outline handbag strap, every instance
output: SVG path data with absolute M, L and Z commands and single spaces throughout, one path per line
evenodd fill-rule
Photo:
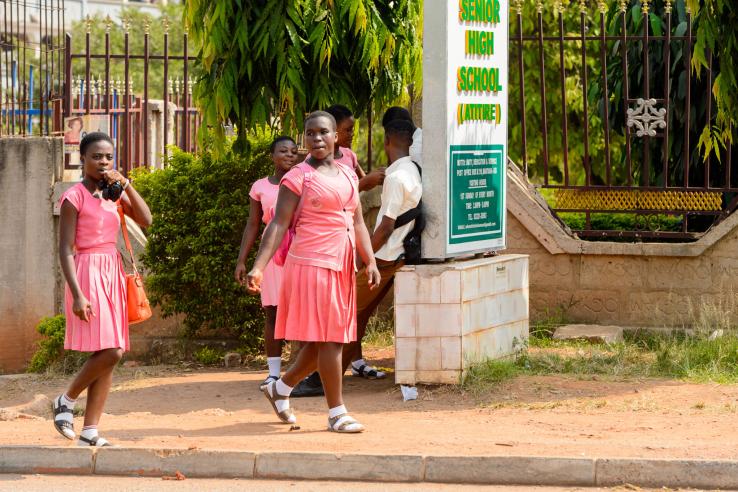
M 122 205 L 120 200 L 117 205 L 118 214 L 120 215 L 121 229 L 126 249 L 129 254 L 131 263 L 135 274 L 138 275 L 138 272 L 135 261 L 131 244 L 129 238 L 126 221 Z

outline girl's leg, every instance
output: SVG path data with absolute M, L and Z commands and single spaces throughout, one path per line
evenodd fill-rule
M 322 380 L 326 398 L 329 408 L 337 407 L 343 405 L 342 394 L 342 358 L 343 344 L 327 342 L 317 344 L 318 348 L 317 361 L 318 371 Z
M 322 380 L 329 409 L 328 418 L 329 429 L 336 432 L 351 433 L 362 432 L 365 427 L 348 414 L 348 411 L 343 403 L 342 394 L 342 354 L 343 344 L 335 343 L 320 343 L 318 354 L 318 369 Z
M 277 310 L 277 306 L 264 306 L 265 318 L 264 337 L 269 373 L 267 377 L 261 384 L 262 386 L 279 378 L 281 373 L 281 357 L 282 341 L 274 339 L 275 326 Z
M 122 356 L 123 350 L 119 349 L 107 349 L 96 352 L 89 358 L 68 388 L 66 394 L 70 399 L 76 399 L 82 391 L 88 388 L 95 380 L 104 375 L 117 364 Z
M 273 357 L 281 357 L 282 347 L 282 340 L 275 340 L 274 335 L 277 311 L 277 306 L 265 306 L 264 309 L 266 318 L 264 335 L 265 341 L 266 354 L 268 358 Z
M 296 422 L 296 419 L 290 408 L 289 401 L 289 397 L 295 385 L 316 369 L 318 351 L 316 343 L 306 343 L 303 346 L 293 366 L 279 379 L 274 382 L 269 382 L 262 386 L 262 390 L 272 405 L 275 412 L 282 422 L 292 424 Z
M 112 383 L 113 371 L 115 366 L 120 360 L 123 354 L 123 349 L 109 349 L 102 352 L 108 365 L 99 376 L 89 385 L 87 395 L 87 402 L 85 410 L 84 427 L 97 426 L 103 411 Z
M 288 386 L 293 387 L 297 384 L 309 374 L 316 370 L 318 362 L 318 344 L 312 342 L 308 343 L 304 343 L 301 348 L 296 361 L 289 370 L 285 372 L 281 379 Z

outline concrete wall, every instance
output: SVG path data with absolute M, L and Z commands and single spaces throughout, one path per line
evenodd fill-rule
M 55 181 L 59 178 L 63 159 L 62 139 L 46 138 L 1 138 L 0 143 L 0 290 L 0 373 L 21 370 L 35 350 L 35 342 L 38 338 L 34 328 L 42 317 L 55 315 L 61 299 L 58 280 L 56 226 L 52 213 L 52 192 Z
M 508 170 L 508 248 L 505 253 L 522 253 L 530 255 L 530 289 L 531 319 L 539 319 L 562 314 L 570 322 L 617 324 L 623 326 L 680 326 L 701 323 L 738 322 L 738 214 L 734 214 L 693 243 L 623 243 L 582 241 L 571 234 L 553 218 L 545 202 L 533 188 L 529 186 L 517 167 L 511 165 Z
M 42 318 L 63 312 L 64 282 L 58 260 L 58 209 L 55 205 L 62 192 L 75 183 L 62 182 L 63 154 L 62 138 L 0 138 L 0 373 L 22 371 L 35 351 L 38 338 L 35 328 Z M 151 320 L 130 327 L 131 349 L 128 358 L 146 357 L 154 345 L 174 345 L 181 328 L 181 319 L 177 317 L 163 319 L 156 310 Z M 145 237 L 134 224 L 129 223 L 134 251 L 137 255 L 142 252 L 145 244 Z M 119 245 L 127 271 L 131 270 L 121 238 Z

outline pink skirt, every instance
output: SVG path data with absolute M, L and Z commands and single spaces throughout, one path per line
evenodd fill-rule
M 289 256 L 283 268 L 283 281 L 279 301 L 275 329 L 275 339 L 283 339 L 292 341 L 349 343 L 355 341 L 357 335 L 354 255 L 352 246 L 347 242 L 344 265 L 341 271 L 335 271 L 330 269 L 293 263 Z
M 275 264 L 272 259 L 267 265 L 263 273 L 263 278 L 261 286 L 261 300 L 262 306 L 278 306 L 279 300 L 280 288 L 282 283 L 283 271 L 283 267 Z
M 76 253 L 75 258 L 76 274 L 81 290 L 90 303 L 93 315 L 89 323 L 82 320 L 73 313 L 73 297 L 67 284 L 65 291 L 65 308 L 66 318 L 65 349 L 86 352 L 94 352 L 111 348 L 121 348 L 125 350 L 130 349 L 127 311 L 125 274 L 120 256 L 116 250 L 110 252 Z

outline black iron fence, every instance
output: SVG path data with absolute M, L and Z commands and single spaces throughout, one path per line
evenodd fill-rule
M 63 82 L 62 69 L 64 48 L 59 35 L 64 26 L 64 0 L 0 0 L 1 29 L 0 38 L 0 136 L 46 134 L 53 132 L 54 108 L 61 104 Z
M 160 20 L 164 25 L 162 52 L 154 53 L 150 51 L 151 37 L 148 24 L 144 26 L 142 51 L 134 53 L 130 48 L 130 23 L 125 19 L 122 26 L 117 26 L 108 21 L 104 36 L 104 50 L 96 53 L 91 47 L 91 34 L 89 26 L 85 35 L 83 51 L 78 51 L 70 34 L 65 37 L 65 86 L 63 113 L 66 121 L 88 115 L 103 115 L 110 119 L 110 131 L 117 143 L 117 162 L 124 173 L 135 167 L 152 164 L 157 155 L 166 154 L 168 145 L 172 144 L 188 151 L 195 151 L 197 147 L 196 133 L 200 122 L 199 114 L 192 101 L 192 85 L 190 74 L 192 59 L 188 52 L 188 33 L 183 32 L 182 54 L 170 54 L 169 20 L 165 17 Z M 123 52 L 115 52 L 111 47 L 111 32 L 114 28 L 123 30 Z M 132 69 L 142 71 L 142 87 L 133 88 Z M 155 87 L 151 76 L 155 66 L 163 70 L 163 75 Z M 113 63 L 123 70 L 120 78 L 116 78 L 110 74 Z M 102 68 L 102 73 L 94 74 L 93 67 Z M 153 109 L 157 110 L 158 118 L 152 118 Z
M 585 220 L 577 233 L 584 237 L 618 236 L 693 239 L 734 208 L 735 180 L 731 147 L 719 149 L 705 160 L 698 146 L 703 129 L 714 121 L 712 84 L 719 67 L 707 52 L 710 68 L 701 72 L 691 69 L 694 42 L 694 19 L 684 0 L 598 1 L 547 2 L 514 0 L 510 26 L 511 56 L 511 157 L 522 166 L 529 178 L 544 190 L 556 213 L 581 213 Z M 638 223 L 649 224 L 649 215 L 679 216 L 670 231 L 645 227 L 640 230 L 593 230 L 591 220 L 594 214 L 634 214 L 644 219 Z

